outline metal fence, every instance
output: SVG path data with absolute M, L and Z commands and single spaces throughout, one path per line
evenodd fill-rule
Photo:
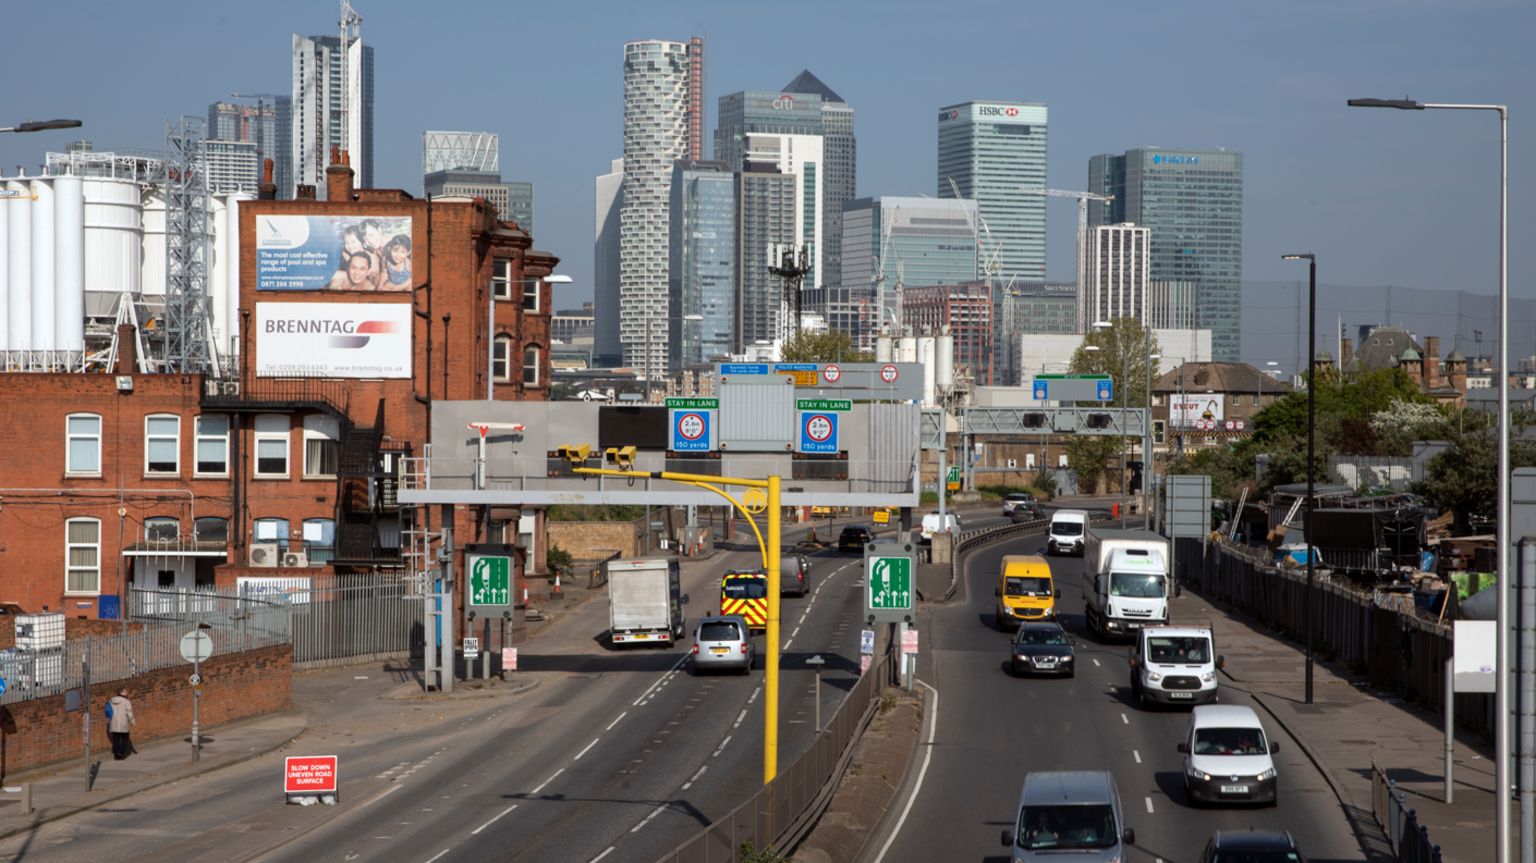
M 0 703 L 11 703 L 59 694 L 81 686 L 83 665 L 88 660 L 90 680 L 94 683 L 131 678 L 145 672 L 187 664 L 180 651 L 180 641 L 190 625 L 206 624 L 205 633 L 212 639 L 214 655 L 223 655 L 289 643 L 291 639 L 290 618 L 285 609 L 255 607 L 225 612 L 207 611 L 181 624 L 161 623 L 121 635 L 68 640 L 56 648 L 0 652 L 0 676 L 7 684 Z
M 726 863 L 740 860 L 744 845 L 759 850 L 787 851 L 803 838 L 836 788 L 837 779 L 851 757 L 855 742 L 879 705 L 891 667 L 891 658 L 888 653 L 857 681 L 825 729 L 818 733 L 809 749 L 745 802 L 664 856 L 657 863 Z
M 1372 810 L 1374 818 L 1387 835 L 1396 859 L 1405 863 L 1442 863 L 1441 848 L 1430 841 L 1427 828 L 1418 822 L 1415 810 L 1406 807 L 1406 795 L 1396 788 L 1395 784 L 1380 767 L 1372 764 Z
M 402 655 L 419 650 L 424 638 L 424 600 L 402 580 L 380 581 L 376 575 L 342 576 L 293 580 L 281 590 L 199 590 L 189 591 L 134 589 L 130 597 L 130 615 L 138 620 L 185 623 L 240 610 L 268 610 L 285 618 L 292 637 L 295 668 L 326 667 Z

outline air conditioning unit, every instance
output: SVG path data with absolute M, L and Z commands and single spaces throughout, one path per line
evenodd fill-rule
M 237 397 L 240 395 L 240 382 L 237 380 L 226 380 L 221 382 L 222 388 L 222 394 L 226 396 Z
M 278 542 L 258 542 L 251 545 L 249 551 L 249 564 L 254 567 L 274 567 L 278 565 L 280 552 Z
M 287 552 L 282 555 L 282 566 L 288 568 L 301 568 L 309 566 L 309 562 L 306 553 L 302 552 Z
M 211 397 L 219 395 L 221 382 L 215 379 L 209 378 L 204 381 L 205 396 Z

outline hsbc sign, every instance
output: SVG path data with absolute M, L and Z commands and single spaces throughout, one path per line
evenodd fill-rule
M 1019 113 L 1019 108 L 1012 106 L 981 105 L 976 107 L 976 115 L 984 117 L 995 116 L 1008 117 L 1017 117 Z

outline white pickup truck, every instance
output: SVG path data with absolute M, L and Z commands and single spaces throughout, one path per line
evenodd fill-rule
M 1082 589 L 1087 627 L 1102 637 L 1131 634 L 1145 626 L 1166 625 L 1169 620 L 1169 546 L 1167 540 L 1154 532 L 1143 530 L 1119 530 L 1090 526 L 1086 533 L 1084 548 L 1085 567 Z

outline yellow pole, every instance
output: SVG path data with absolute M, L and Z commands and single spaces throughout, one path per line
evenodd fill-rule
M 726 499 L 742 516 L 753 530 L 759 546 L 761 559 L 765 568 L 768 564 L 768 556 L 767 547 L 762 533 L 756 524 L 753 515 L 735 498 L 720 488 L 709 483 L 679 480 L 674 480 L 707 489 Z
M 768 537 L 767 541 L 768 611 L 766 644 L 764 734 L 764 786 L 777 776 L 780 637 L 780 591 L 781 569 L 780 563 L 781 529 L 780 476 L 774 475 L 767 478 Z

